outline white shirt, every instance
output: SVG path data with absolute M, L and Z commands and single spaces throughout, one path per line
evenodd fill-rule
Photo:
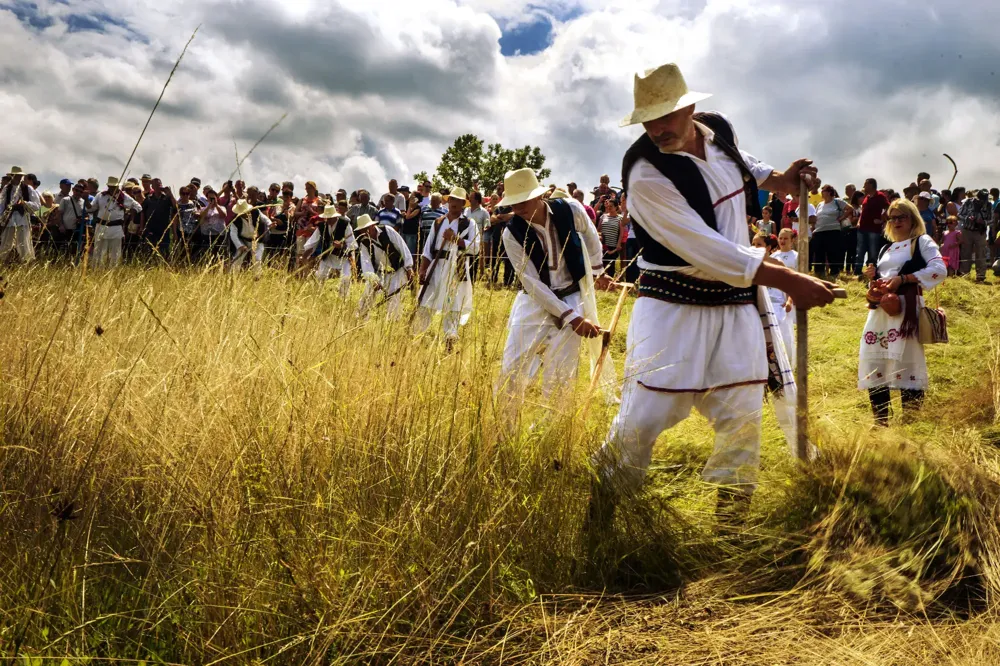
M 543 283 L 536 268 L 524 251 L 524 247 L 514 239 L 509 230 L 505 229 L 502 237 L 505 249 L 524 290 L 552 316 L 562 321 L 574 309 L 553 292 L 571 286 L 573 279 L 563 258 L 563 249 L 559 243 L 555 225 L 532 223 L 532 227 L 545 248 L 548 264 L 550 286 Z M 585 256 L 583 261 L 588 262 L 593 275 L 597 277 L 603 273 L 603 248 L 595 227 L 581 204 L 575 200 L 564 200 L 569 204 L 573 213 L 574 228 L 581 238 Z M 550 204 L 546 203 L 546 209 L 551 216 Z
M 366 244 L 359 243 L 359 249 L 361 269 L 363 277 L 378 277 L 374 266 L 376 262 L 385 272 L 389 272 L 389 261 L 387 253 L 380 248 L 377 243 L 373 243 L 375 263 L 370 255 Z M 394 229 L 388 226 L 382 226 L 392 244 L 402 256 L 403 264 L 400 270 L 413 268 L 413 257 L 401 235 Z
M 344 258 L 356 251 L 358 244 L 354 234 L 353 228 L 348 224 L 343 238 L 344 244 Z M 321 236 L 321 230 L 318 226 L 303 246 L 304 253 L 308 256 L 313 252 L 320 242 Z M 331 218 L 330 221 L 334 229 L 339 218 Z M 323 259 L 332 258 L 339 258 L 331 254 Z
M 652 238 L 688 262 L 688 267 L 668 267 L 653 265 L 640 258 L 637 263 L 641 269 L 664 271 L 678 270 L 701 279 L 724 282 L 735 287 L 750 287 L 765 254 L 764 248 L 751 248 L 747 224 L 742 173 L 728 156 L 714 144 L 714 133 L 703 124 L 695 122 L 704 136 L 706 160 L 684 152 L 673 153 L 688 157 L 696 164 L 707 185 L 712 200 L 716 202 L 715 211 L 718 231 L 712 230 L 698 213 L 694 211 L 671 181 L 665 177 L 647 160 L 641 159 L 633 166 L 629 180 L 629 207 L 633 217 Z M 760 185 L 769 177 L 773 168 L 740 150 L 746 164 Z
M 105 191 L 97 195 L 93 204 L 91 210 L 96 212 L 95 220 L 99 225 L 106 221 L 115 222 L 124 220 L 125 210 L 130 209 L 141 214 L 142 210 L 141 205 L 128 195 L 118 190 L 114 196 Z M 123 203 L 120 205 L 117 200 L 119 193 L 121 194 Z
M 490 224 L 490 215 L 488 211 L 481 207 L 475 210 L 470 208 L 465 208 L 465 216 L 476 223 L 480 232 L 481 232 L 489 228 Z
M 28 199 L 23 201 L 26 213 L 10 210 L 10 216 L 8 224 L 13 227 L 29 226 L 30 222 L 30 215 L 38 213 L 41 204 L 39 194 L 28 184 Z M 9 184 L 0 191 L 0 203 L 6 202 L 8 206 L 13 205 L 22 201 L 21 190 L 21 185 L 16 186 L 8 199 L 8 193 L 12 184 Z M 4 209 L 0 214 L 6 213 L 8 209 Z
M 461 218 L 451 220 L 445 215 L 442 222 L 434 224 L 425 242 L 422 254 L 423 258 L 432 261 L 436 252 L 443 249 L 457 249 L 456 239 L 452 239 L 452 243 L 447 243 L 444 238 L 446 230 L 451 229 L 457 239 L 465 240 L 466 246 L 462 251 L 467 257 L 478 255 L 479 249 L 479 229 L 476 223 L 470 220 L 470 224 L 463 234 L 459 234 L 459 222 Z
M 241 217 L 236 221 L 229 225 L 230 238 L 237 250 L 243 247 L 251 248 L 256 231 L 256 226 L 253 222 L 250 213 Z M 272 221 L 261 212 L 260 217 L 266 228 L 270 228 Z M 258 244 L 263 243 L 262 238 L 257 239 Z
M 79 222 L 79 218 L 86 214 L 87 200 L 81 197 L 66 196 L 59 201 L 59 208 L 61 212 L 61 218 L 62 226 L 67 230 L 75 230 Z

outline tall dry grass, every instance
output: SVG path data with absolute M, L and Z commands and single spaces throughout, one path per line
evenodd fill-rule
M 850 302 L 815 317 L 813 418 L 828 455 L 810 470 L 795 471 L 771 417 L 767 418 L 764 468 L 751 527 L 737 538 L 716 538 L 711 513 L 713 493 L 696 479 L 712 442 L 706 424 L 696 417 L 660 440 L 648 493 L 624 508 L 600 558 L 592 557 L 581 530 L 589 490 L 588 455 L 601 442 L 612 413 L 596 404 L 585 424 L 577 419 L 584 397 L 546 409 L 534 398 L 525 403 L 519 429 L 509 435 L 493 393 L 512 293 L 481 290 L 458 354 L 447 356 L 435 335 L 413 339 L 404 325 L 354 318 L 354 307 L 314 283 L 267 271 L 259 282 L 249 275 L 128 269 L 81 278 L 69 269 L 39 266 L 9 271 L 0 313 L 5 328 L 0 340 L 0 515 L 7 535 L 0 544 L 0 646 L 3 656 L 88 657 L 185 663 L 559 662 L 643 660 L 647 645 L 672 645 L 716 621 L 697 606 L 726 608 L 719 617 L 755 617 L 743 639 L 749 655 L 774 664 L 752 632 L 768 632 L 791 645 L 808 617 L 842 628 L 904 613 L 963 628 L 990 616 L 995 587 L 997 458 L 974 429 L 996 416 L 986 353 L 997 298 L 968 283 L 947 286 L 955 344 L 930 352 L 935 388 L 922 421 L 874 437 L 852 374 L 863 311 Z M 738 658 L 736 629 L 714 641 L 690 641 L 689 662 L 708 661 L 713 650 Z M 663 595 L 672 601 L 619 603 L 609 598 L 616 593 Z M 669 620 L 648 637 L 633 610 Z M 605 314 L 615 305 L 611 295 L 600 301 Z M 614 342 L 620 361 L 625 326 Z

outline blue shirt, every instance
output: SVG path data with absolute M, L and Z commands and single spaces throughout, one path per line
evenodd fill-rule
M 397 231 L 400 231 L 402 224 L 402 214 L 397 209 L 393 208 L 391 209 L 383 209 L 378 212 L 377 217 L 377 222 L 380 224 L 385 224 L 391 226 Z

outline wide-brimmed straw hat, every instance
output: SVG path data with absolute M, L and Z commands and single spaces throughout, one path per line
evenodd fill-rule
M 524 168 L 506 173 L 504 180 L 504 198 L 499 202 L 498 206 L 510 206 L 537 198 L 548 192 L 548 188 L 540 185 L 534 171 L 530 168 Z
M 108 178 L 107 183 L 107 187 L 112 188 L 119 187 L 120 183 L 119 178 L 113 176 Z
M 336 205 L 332 204 L 324 206 L 324 210 L 319 216 L 320 218 L 325 219 L 338 218 L 341 216 L 338 210 Z
M 449 198 L 458 198 L 464 202 L 467 198 L 467 192 L 464 188 L 456 187 L 450 190 Z
M 357 217 L 355 231 L 361 231 L 376 224 L 377 224 L 369 215 L 364 214 Z
M 563 189 L 558 188 L 553 191 L 549 198 L 550 199 L 569 199 L 570 195 Z
M 620 127 L 651 121 L 710 98 L 711 94 L 690 91 L 678 66 L 672 62 L 646 71 L 643 75 L 636 74 L 634 80 L 634 111 L 620 121 Z
M 25 175 L 21 167 L 17 166 L 12 166 L 10 170 L 7 175 L 10 176 L 21 176 Z
M 234 216 L 238 216 L 246 214 L 253 210 L 254 206 L 244 199 L 240 199 L 233 207 L 232 212 Z

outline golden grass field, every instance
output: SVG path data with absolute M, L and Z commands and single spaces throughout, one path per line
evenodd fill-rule
M 805 469 L 793 464 L 767 407 L 761 484 L 745 534 L 715 536 L 714 493 L 697 474 L 711 450 L 711 431 L 697 415 L 660 439 L 645 494 L 623 507 L 599 557 L 589 551 L 581 531 L 589 493 L 588 457 L 601 442 L 614 413 L 596 402 L 582 423 L 584 385 L 571 405 L 524 404 L 525 426 L 513 436 L 502 435 L 493 394 L 513 292 L 478 289 L 476 310 L 456 354 L 447 357 L 434 334 L 414 340 L 403 325 L 354 319 L 354 303 L 339 302 L 334 288 L 268 271 L 258 282 L 249 275 L 128 268 L 81 277 L 78 269 L 38 266 L 6 270 L 0 334 L 0 658 L 20 663 L 313 664 L 362 663 L 617 664 L 999 664 L 1000 463 L 996 422 L 1000 400 L 1000 298 L 997 287 L 952 279 L 941 290 L 953 342 L 928 351 L 933 386 L 921 418 L 874 432 L 865 395 L 856 390 L 857 346 L 865 315 L 861 289 L 811 319 L 811 411 L 823 458 Z M 619 374 L 625 345 L 626 315 L 613 346 Z M 599 303 L 606 322 L 616 297 L 605 293 Z

